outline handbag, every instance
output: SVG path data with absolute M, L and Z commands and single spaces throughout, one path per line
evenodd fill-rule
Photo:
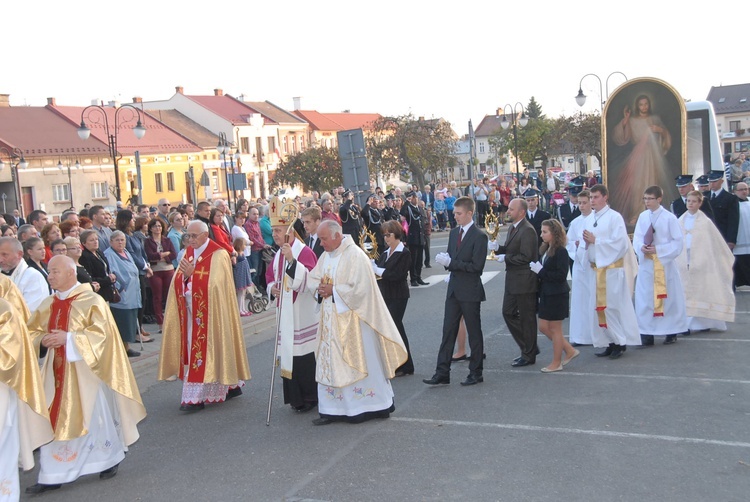
M 113 286 L 113 290 L 112 301 L 109 303 L 119 303 L 122 299 L 122 298 L 119 291 L 116 287 Z

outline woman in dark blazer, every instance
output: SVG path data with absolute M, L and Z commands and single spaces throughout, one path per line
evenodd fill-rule
M 413 375 L 414 371 L 414 366 L 403 322 L 403 318 L 410 295 L 407 279 L 411 266 L 411 254 L 401 241 L 404 232 L 402 225 L 393 219 L 382 224 L 381 230 L 387 247 L 377 260 L 372 261 L 374 271 L 379 280 L 377 281 L 384 301 L 401 336 L 407 350 L 408 360 L 396 370 L 395 376 Z
M 105 301 L 110 302 L 114 299 L 114 284 L 116 280 L 115 274 L 111 272 L 106 258 L 99 249 L 99 242 L 98 233 L 94 230 L 86 230 L 81 233 L 80 239 L 83 246 L 83 250 L 79 261 L 80 265 L 84 267 L 91 277 L 93 281 L 99 284 L 99 289 L 97 292 L 102 296 Z
M 553 359 L 549 366 L 541 368 L 541 372 L 548 373 L 561 371 L 565 365 L 581 353 L 564 338 L 562 326 L 563 320 L 569 316 L 569 293 L 570 289 L 567 282 L 567 276 L 569 268 L 569 256 L 566 249 L 566 233 L 561 223 L 555 219 L 549 219 L 542 222 L 541 236 L 543 243 L 538 254 L 541 256 L 540 262 L 531 262 L 530 267 L 533 272 L 537 273 L 540 281 L 539 287 L 538 322 L 539 330 L 553 342 Z M 561 359 L 564 350 L 566 359 Z

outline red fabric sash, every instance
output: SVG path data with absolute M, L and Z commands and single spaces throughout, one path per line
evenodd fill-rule
M 211 257 L 216 248 L 209 244 L 195 264 L 195 268 L 188 280 L 192 287 L 192 319 L 188 319 L 185 293 L 186 289 L 185 277 L 179 272 L 175 275 L 175 284 L 182 337 L 182 359 L 183 365 L 188 365 L 187 373 L 183 375 L 182 379 L 194 383 L 203 383 L 205 374 L 205 361 L 207 350 L 208 325 L 209 277 Z M 191 346 L 187 348 L 187 330 L 188 322 L 192 322 L 192 337 Z M 192 263 L 194 259 L 194 249 L 189 247 L 186 251 L 187 260 Z
M 54 349 L 53 372 L 55 383 L 55 394 L 49 411 L 51 424 L 55 430 L 59 414 L 62 399 L 65 371 L 67 362 L 66 357 L 66 347 L 64 343 L 63 345 Z M 72 303 L 75 298 L 75 296 L 62 300 L 55 297 L 52 303 L 48 325 L 49 332 L 55 329 L 67 331 Z

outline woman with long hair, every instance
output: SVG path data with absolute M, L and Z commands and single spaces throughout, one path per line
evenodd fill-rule
M 561 371 L 565 365 L 581 353 L 564 338 L 562 324 L 564 319 L 569 316 L 569 288 L 567 278 L 570 263 L 566 245 L 567 240 L 565 229 L 559 221 L 554 219 L 549 219 L 542 222 L 542 230 L 541 237 L 543 242 L 539 252 L 541 258 L 539 262 L 531 262 L 530 267 L 533 272 L 537 273 L 540 281 L 538 306 L 539 330 L 553 342 L 553 361 L 546 367 L 542 367 L 541 372 L 548 373 Z M 566 357 L 562 359 L 563 351 Z
M 46 248 L 41 238 L 36 237 L 32 237 L 23 242 L 23 252 L 24 258 L 29 267 L 37 270 L 43 275 L 46 281 L 48 276 L 47 267 L 45 261 L 44 262 Z M 49 294 L 52 294 L 52 290 L 48 283 Z
M 216 208 L 212 208 L 209 217 L 210 227 L 213 232 L 215 242 L 224 249 L 232 256 L 235 254 L 229 229 L 227 229 L 223 221 L 223 212 Z
M 177 258 L 177 253 L 170 239 L 165 236 L 163 221 L 159 218 L 155 218 L 148 223 L 148 232 L 149 236 L 144 243 L 145 252 L 153 272 L 149 279 L 152 296 L 154 312 L 160 332 L 164 321 L 163 312 L 163 306 L 168 294 L 174 272 L 173 261 Z
M 181 240 L 185 230 L 187 219 L 181 212 L 175 211 L 170 214 L 168 218 L 170 228 L 167 234 L 167 238 L 169 238 L 176 252 L 179 252 L 182 248 Z M 173 262 L 173 267 L 177 268 L 179 264 L 176 258 Z
M 45 257 L 43 261 L 45 264 L 51 259 L 52 255 L 50 247 L 51 242 L 55 240 L 60 239 L 62 236 L 59 225 L 56 223 L 47 223 L 42 229 L 41 233 L 41 237 L 43 241 L 45 249 Z

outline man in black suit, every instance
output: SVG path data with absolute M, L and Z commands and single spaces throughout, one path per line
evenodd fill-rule
M 528 208 L 526 213 L 526 217 L 536 231 L 538 243 L 536 247 L 541 246 L 542 242 L 541 235 L 541 230 L 542 222 L 551 218 L 551 214 L 538 208 L 540 192 L 537 190 L 532 188 L 527 190 L 524 195 Z
M 404 204 L 401 210 L 401 215 L 408 225 L 408 233 L 406 242 L 410 252 L 412 261 L 412 266 L 410 272 L 410 285 L 414 287 L 428 284 L 421 279 L 421 274 L 423 263 L 425 239 L 424 234 L 424 227 L 426 223 L 423 219 L 422 214 L 418 206 L 419 199 L 415 191 L 411 191 L 406 194 L 408 202 Z
M 301 219 L 303 223 L 306 234 L 305 244 L 312 249 L 317 258 L 320 258 L 324 250 L 320 240 L 317 235 L 317 230 L 321 220 L 321 210 L 316 206 L 312 206 L 302 211 L 301 215 Z
M 395 197 L 391 192 L 384 197 L 385 203 L 385 208 L 381 212 L 384 221 L 395 220 L 400 222 L 400 216 L 397 210 L 394 208 L 393 203 Z
M 504 245 L 500 246 L 496 242 L 490 243 L 490 248 L 499 253 L 499 261 L 506 263 L 505 289 L 502 311 L 504 319 L 514 339 L 521 350 L 521 355 L 512 362 L 512 367 L 521 367 L 534 364 L 539 351 L 537 344 L 537 322 L 536 315 L 538 280 L 536 274 L 530 269 L 529 264 L 538 261 L 538 240 L 535 229 L 525 217 L 529 207 L 524 199 L 513 199 L 509 206 L 508 214 L 512 222 Z
M 348 234 L 353 240 L 356 245 L 360 245 L 361 223 L 361 218 L 360 209 L 357 205 L 353 203 L 354 194 L 350 190 L 346 190 L 343 194 L 343 198 L 344 202 L 339 206 L 339 215 L 344 233 Z
M 383 222 L 383 217 L 378 207 L 378 197 L 374 194 L 370 194 L 367 199 L 367 201 L 363 207 L 361 213 L 363 223 L 367 230 L 375 236 L 377 243 L 379 252 L 383 251 L 385 247 L 385 244 L 381 230 L 381 226 Z
M 710 204 L 714 214 L 714 222 L 727 243 L 730 249 L 734 249 L 737 238 L 739 223 L 739 202 L 737 197 L 723 189 L 724 177 L 724 171 L 712 170 L 708 176 L 710 191 L 709 196 Z
M 579 207 L 578 209 L 577 196 L 582 189 L 582 187 L 573 186 L 569 188 L 568 195 L 569 201 L 559 207 L 559 218 L 565 229 L 567 230 L 572 220 L 581 214 Z
M 687 211 L 686 202 L 687 194 L 694 189 L 692 174 L 687 174 L 685 175 L 680 175 L 675 178 L 676 186 L 680 195 L 680 196 L 671 203 L 670 209 L 673 214 L 678 218 Z M 704 197 L 700 208 L 712 221 L 714 217 L 709 201 L 709 197 Z
M 466 386 L 474 385 L 483 381 L 483 356 L 484 352 L 480 310 L 481 302 L 486 300 L 481 277 L 486 262 L 487 246 L 487 235 L 473 224 L 474 202 L 470 197 L 459 197 L 454 206 L 454 214 L 458 227 L 450 231 L 447 253 L 438 253 L 434 261 L 444 266 L 451 272 L 447 290 L 443 326 L 443 335 L 438 355 L 436 371 L 432 378 L 422 381 L 431 386 L 449 384 L 451 360 L 462 316 L 466 326 L 471 352 L 468 377 L 460 384 Z

